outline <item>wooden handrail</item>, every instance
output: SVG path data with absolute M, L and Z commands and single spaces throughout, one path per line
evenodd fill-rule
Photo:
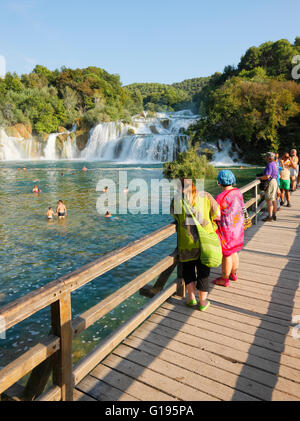
M 241 193 L 243 194 L 250 190 L 256 186 L 258 186 L 260 184 L 260 180 L 255 180 L 251 182 L 244 186 L 240 188 Z
M 161 292 L 154 298 L 150 300 L 147 304 L 128 320 L 125 324 L 121 326 L 107 338 L 97 347 L 93 351 L 87 355 L 74 367 L 73 378 L 74 386 L 76 385 L 102 360 L 125 338 L 145 320 L 165 301 L 176 292 L 177 286 L 177 281 L 173 281 L 166 289 Z
M 174 224 L 170 224 L 153 232 L 141 238 L 118 250 L 111 252 L 100 258 L 44 286 L 8 304 L 0 309 L 0 315 L 5 322 L 6 331 L 10 328 L 44 308 L 57 301 L 66 293 L 72 292 L 98 277 L 164 240 L 172 235 L 176 232 L 176 228 Z
M 40 364 L 60 349 L 60 339 L 55 336 L 49 336 L 41 343 L 36 345 L 9 364 L 0 370 L 0 393 L 6 390 L 21 378 L 31 371 Z
M 90 309 L 73 320 L 72 327 L 73 325 L 73 336 L 76 336 L 93 324 L 113 309 L 142 288 L 146 284 L 147 284 L 165 270 L 173 265 L 178 254 L 174 252 L 172 255 L 168 256 L 124 286 L 112 294 Z
M 169 255 L 114 293 L 73 320 L 71 320 L 71 292 L 77 289 L 146 250 L 166 239 L 176 232 L 175 224 L 169 224 L 117 250 L 113 251 L 98 259 L 22 297 L 0 309 L 0 315 L 5 322 L 6 330 L 26 319 L 47 306 L 51 305 L 52 334 L 42 343 L 37 345 L 5 367 L 0 372 L 0 394 L 37 366 L 46 361 L 49 357 L 54 358 L 53 371 L 54 387 L 44 395 L 40 396 L 37 400 L 72 400 L 73 386 L 81 379 L 119 343 L 141 323 L 164 301 L 176 291 L 185 294 L 181 279 L 180 268 L 178 270 L 178 279 L 165 290 L 161 291 L 177 263 L 177 250 Z M 116 331 L 102 342 L 99 346 L 76 365 L 74 371 L 72 365 L 72 338 L 83 331 L 147 284 L 159 275 L 158 283 L 150 289 L 151 294 L 156 296 L 147 305 Z M 264 193 L 258 194 L 259 180 L 255 180 L 240 189 L 243 194 L 255 187 L 255 197 L 246 202 L 245 207 L 248 208 L 255 205 L 255 212 L 249 218 L 257 220 L 257 214 L 264 207 L 264 202 L 258 203 Z
M 72 400 L 73 385 L 72 374 L 72 337 L 85 329 L 152 280 L 162 272 L 174 265 L 177 253 L 173 253 L 112 295 L 84 313 L 73 321 L 73 328 L 71 322 L 71 292 L 75 290 L 117 266 L 168 238 L 176 232 L 175 224 L 170 224 L 147 235 L 118 250 L 111 252 L 100 258 L 46 285 L 3 307 L 0 311 L 0 315 L 5 321 L 4 325 L 6 330 L 51 304 L 52 332 L 56 335 L 57 339 L 54 344 L 56 348 L 53 377 L 54 383 L 53 398 L 58 399 L 57 388 L 59 388 L 62 400 Z M 50 351 L 53 340 L 50 340 L 48 354 L 40 352 L 44 349 L 44 344 L 39 344 L 4 368 L 0 372 L 0 393 L 6 390 L 26 374 L 42 363 L 54 353 Z M 49 398 L 53 394 L 49 393 L 44 396 Z

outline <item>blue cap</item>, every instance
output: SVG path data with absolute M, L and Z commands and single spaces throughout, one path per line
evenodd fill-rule
M 219 184 L 225 186 L 229 186 L 235 184 L 236 184 L 236 179 L 232 171 L 228 170 L 221 170 L 218 175 L 218 180 Z

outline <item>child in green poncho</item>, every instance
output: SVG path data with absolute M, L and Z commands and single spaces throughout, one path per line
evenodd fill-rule
M 171 205 L 171 212 L 177 223 L 178 245 L 179 260 L 182 264 L 183 277 L 188 291 L 188 301 L 185 303 L 189 306 L 193 306 L 197 304 L 196 297 L 196 288 L 198 291 L 200 304 L 199 308 L 202 312 L 209 307 L 210 303 L 207 299 L 209 288 L 209 280 L 210 268 L 203 264 L 200 259 L 201 249 L 201 244 L 198 231 L 195 222 L 195 218 L 208 233 L 214 233 L 217 227 L 215 223 L 220 217 L 220 209 L 218 204 L 212 196 L 206 192 L 198 192 L 192 180 L 182 178 L 181 183 L 183 196 L 175 197 Z M 186 202 L 187 206 L 185 206 L 184 201 Z

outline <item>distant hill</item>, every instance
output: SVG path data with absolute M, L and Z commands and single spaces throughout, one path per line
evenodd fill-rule
M 123 88 L 127 89 L 132 94 L 137 96 L 142 99 L 144 108 L 151 111 L 178 110 L 186 108 L 190 108 L 197 112 L 201 101 L 201 91 L 208 83 L 211 77 L 200 77 L 198 78 L 187 79 L 181 82 L 171 84 L 149 83 L 136 83 L 128 85 Z

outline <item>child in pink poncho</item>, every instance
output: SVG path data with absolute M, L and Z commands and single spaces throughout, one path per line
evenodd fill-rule
M 222 277 L 218 278 L 213 281 L 216 285 L 224 286 L 225 287 L 229 286 L 229 279 L 237 282 L 237 272 L 239 264 L 239 258 L 237 253 L 243 248 L 244 238 L 244 220 L 243 209 L 244 205 L 243 196 L 239 189 L 232 187 L 236 182 L 234 174 L 229 170 L 221 170 L 218 176 L 218 183 L 222 188 L 222 192 L 216 197 L 216 201 L 219 203 L 221 211 L 221 217 L 219 221 L 216 221 L 218 226 L 217 232 L 221 243 L 223 256 L 222 265 Z

